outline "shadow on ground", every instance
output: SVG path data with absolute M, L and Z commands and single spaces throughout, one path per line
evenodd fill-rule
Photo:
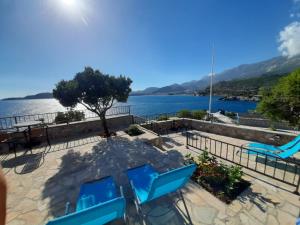
M 44 199 L 48 199 L 49 216 L 58 217 L 64 214 L 65 203 L 69 201 L 73 210 L 76 203 L 76 198 L 82 183 L 109 175 L 113 176 L 117 184 L 123 186 L 124 192 L 127 199 L 127 208 L 131 223 L 138 223 L 135 221 L 140 221 L 133 204 L 133 195 L 128 182 L 125 172 L 127 169 L 147 163 L 149 163 L 161 172 L 171 168 L 176 168 L 182 166 L 184 160 L 181 154 L 174 150 L 163 152 L 140 140 L 131 141 L 124 137 L 115 137 L 107 139 L 102 139 L 93 146 L 89 145 L 76 151 L 72 149 L 62 156 L 58 172 L 46 181 L 42 195 Z M 173 209 L 166 213 L 167 217 L 149 216 L 148 224 L 186 224 L 186 219 L 179 210 Z M 167 201 L 157 201 L 155 206 L 163 207 L 160 210 L 154 207 L 154 211 L 162 212 Z M 176 197 L 167 199 L 173 207 L 178 199 Z

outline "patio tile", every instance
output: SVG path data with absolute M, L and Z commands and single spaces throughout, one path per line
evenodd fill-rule
M 279 225 L 279 223 L 276 218 L 272 215 L 268 215 L 267 223 L 265 224 L 270 225 Z
M 122 185 L 127 199 L 127 208 L 130 224 L 142 224 L 132 201 L 133 195 L 124 171 L 129 168 L 146 163 L 150 163 L 161 172 L 182 166 L 184 161 L 184 155 L 191 150 L 185 148 L 185 137 L 180 134 L 168 136 L 164 151 L 137 138 L 130 138 L 122 132 L 122 136 L 113 137 L 105 140 L 98 137 L 97 141 L 80 143 L 80 140 L 70 142 L 67 149 L 65 143 L 54 144 L 46 155 L 44 161 L 36 169 L 24 174 L 16 174 L 14 169 L 4 168 L 8 181 L 8 208 L 7 221 L 8 225 L 23 225 L 44 224 L 49 219 L 63 215 L 66 201 L 70 201 L 73 210 L 81 184 L 87 181 L 100 178 L 111 174 L 118 185 Z M 179 194 L 173 194 L 153 202 L 144 208 L 151 210 L 152 216 L 146 218 L 147 224 L 189 224 L 189 215 L 194 225 L 209 224 L 266 224 L 279 225 L 295 224 L 295 220 L 299 213 L 300 202 L 299 197 L 293 194 L 259 180 L 255 177 L 251 178 L 245 177 L 250 180 L 252 185 L 230 204 L 225 204 L 194 182 L 190 182 L 183 190 L 184 202 L 179 201 Z M 213 135 L 214 139 L 227 140 L 224 136 Z M 19 165 L 15 171 L 22 171 L 23 165 Z M 246 143 L 242 140 L 237 140 L 239 144 Z M 165 211 L 169 206 L 173 206 L 170 211 Z M 111 224 L 121 224 L 119 220 Z M 37 153 L 44 149 L 36 149 Z M 231 138 L 227 141 L 236 141 Z

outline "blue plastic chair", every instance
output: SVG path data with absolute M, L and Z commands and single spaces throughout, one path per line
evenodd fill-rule
M 140 211 L 143 218 L 142 205 L 150 201 L 158 198 L 181 189 L 188 181 L 191 176 L 196 169 L 196 165 L 193 164 L 176 169 L 160 174 L 150 165 L 146 164 L 138 167 L 127 170 L 127 175 L 134 193 L 135 195 L 135 202 L 138 212 Z M 182 195 L 180 191 L 181 197 Z
M 123 195 L 122 187 L 120 187 L 120 196 L 117 196 L 115 184 L 112 177 L 106 177 L 101 179 L 90 182 L 84 183 L 81 187 L 79 195 L 77 200 L 76 207 L 76 211 L 72 213 L 68 214 L 68 202 L 67 204 L 66 215 L 52 220 L 47 223 L 47 225 L 100 225 L 105 224 L 116 219 L 123 218 L 125 219 L 125 199 Z
M 300 142 L 300 135 L 299 135 L 291 141 L 285 144 L 280 146 L 276 146 L 260 143 L 255 142 L 249 143 L 246 147 L 250 149 L 255 149 L 271 151 L 283 151 L 287 150 L 295 145 Z

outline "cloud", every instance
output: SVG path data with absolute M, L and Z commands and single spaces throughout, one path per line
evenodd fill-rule
M 285 56 L 286 56 L 290 57 L 300 54 L 300 22 L 292 22 L 292 23 L 288 25 L 280 32 L 279 37 L 279 41 L 280 45 L 278 49 L 284 57 Z

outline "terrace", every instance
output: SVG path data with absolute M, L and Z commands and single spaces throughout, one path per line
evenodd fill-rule
M 147 121 L 143 118 L 133 117 L 130 113 L 120 116 L 116 113 L 108 122 L 111 130 L 115 131 L 116 135 L 109 138 L 102 138 L 99 134 L 102 130 L 97 119 L 58 125 L 49 125 L 49 134 L 51 142 L 51 146 L 44 144 L 34 148 L 32 153 L 19 150 L 16 158 L 13 153 L 1 154 L 1 163 L 7 178 L 9 187 L 7 221 L 7 225 L 20 224 L 24 225 L 43 224 L 50 219 L 64 215 L 65 203 L 69 201 L 73 210 L 81 183 L 110 175 L 114 176 L 117 184 L 123 186 L 127 205 L 126 210 L 130 224 L 142 224 L 133 202 L 133 194 L 125 174 L 125 170 L 148 162 L 161 172 L 182 166 L 185 161 L 185 156 L 188 152 L 196 156 L 205 149 L 211 154 L 216 156 L 218 160 L 228 164 L 237 164 L 242 166 L 245 173 L 243 178 L 252 184 L 230 204 L 224 203 L 196 183 L 191 180 L 183 190 L 183 202 L 178 194 L 172 194 L 154 201 L 146 205 L 147 217 L 146 224 L 294 224 L 299 215 L 300 203 L 298 195 L 293 192 L 299 191 L 299 176 L 300 170 L 298 165 L 299 153 L 291 160 L 281 160 L 271 161 L 257 155 L 250 156 L 242 152 L 241 146 L 253 140 L 279 144 L 291 139 L 295 134 L 270 131 L 264 129 L 222 124 L 213 124 L 203 121 L 172 118 L 166 121 Z M 144 134 L 132 137 L 123 131 L 133 122 L 140 124 Z M 171 130 L 175 123 L 180 125 L 181 129 Z M 112 224 L 119 224 L 120 220 Z

